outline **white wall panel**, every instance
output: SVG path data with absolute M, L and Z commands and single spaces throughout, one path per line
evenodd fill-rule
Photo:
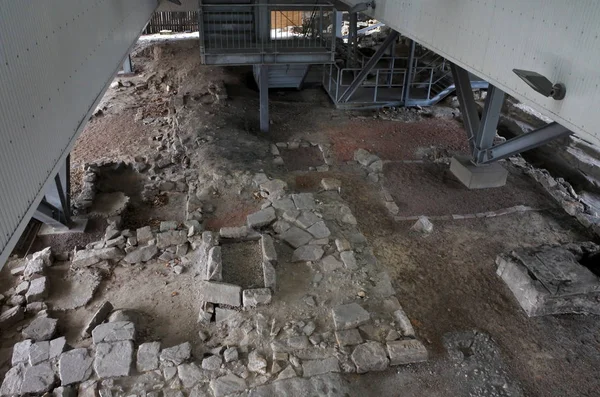
M 582 138 L 596 145 L 600 145 L 600 33 L 600 1 L 594 0 L 376 0 L 376 9 L 367 13 L 405 35 L 428 47 L 507 92 L 552 119 L 572 130 Z M 531 70 L 541 73 L 552 81 L 565 83 L 568 95 L 561 101 L 545 98 L 531 89 L 512 72 L 513 68 Z M 365 0 L 342 0 L 346 4 L 355 5 Z
M 0 268 L 4 262 L 42 198 L 45 184 L 55 175 L 115 73 L 119 70 L 122 60 L 136 40 L 158 4 L 158 0 L 55 0 L 51 1 L 21 0 L 17 1 L 1 0 L 0 15 L 0 182 Z

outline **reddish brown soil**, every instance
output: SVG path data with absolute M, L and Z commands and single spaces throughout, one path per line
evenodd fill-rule
M 207 218 L 204 223 L 205 230 L 217 231 L 223 227 L 237 227 L 245 225 L 247 216 L 252 213 L 260 209 L 260 205 L 256 202 L 250 202 L 239 199 L 229 199 L 226 201 L 219 201 L 216 207 L 216 211 Z
M 334 152 L 338 161 L 345 161 L 352 160 L 354 152 L 360 148 L 368 150 L 385 160 L 405 160 L 420 159 L 416 154 L 416 149 L 434 146 L 445 149 L 451 152 L 466 152 L 468 147 L 463 126 L 456 121 L 437 119 L 432 119 L 411 123 L 382 121 L 371 119 L 354 119 L 350 121 L 330 127 L 325 131 L 333 145 Z
M 417 215 L 436 215 L 469 214 L 480 212 L 492 211 L 519 205 L 526 205 L 537 208 L 553 208 L 554 204 L 543 194 L 537 186 L 531 183 L 531 178 L 516 171 L 509 174 L 507 185 L 500 188 L 491 189 L 469 190 L 452 175 L 447 165 L 430 163 L 389 163 L 384 166 L 385 184 L 400 209 L 400 215 L 410 216 Z
M 310 146 L 312 147 L 301 147 L 297 149 L 288 149 L 280 150 L 281 157 L 283 158 L 285 166 L 288 171 L 308 171 L 310 167 L 315 167 L 324 165 L 324 160 L 320 150 L 316 147 Z

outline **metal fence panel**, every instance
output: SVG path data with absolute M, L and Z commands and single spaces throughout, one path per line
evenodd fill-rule
M 0 12 L 0 133 L 2 140 L 0 150 L 0 269 L 43 196 L 45 186 L 58 171 L 112 78 L 119 69 L 125 56 L 136 40 L 158 4 L 158 0 L 102 0 L 93 2 L 76 0 L 45 1 L 22 0 L 2 2 Z

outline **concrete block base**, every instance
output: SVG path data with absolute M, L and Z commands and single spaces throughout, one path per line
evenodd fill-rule
M 472 165 L 470 158 L 465 156 L 457 156 L 452 158 L 450 168 L 450 170 L 455 177 L 469 189 L 479 189 L 499 187 L 504 186 L 507 180 L 508 171 L 498 163 L 493 163 L 488 165 L 478 166 Z
M 70 229 L 62 230 L 57 230 L 46 224 L 42 224 L 38 232 L 38 236 L 52 235 L 63 234 L 80 233 L 84 233 L 87 227 L 88 219 L 86 218 L 82 218 L 80 219 L 72 219 L 72 224 Z

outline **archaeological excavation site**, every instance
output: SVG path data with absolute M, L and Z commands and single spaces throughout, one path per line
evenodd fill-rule
M 59 2 L 6 2 L 0 13 L 0 396 L 89 397 L 529 397 L 600 396 L 600 113 L 595 108 L 600 100 L 598 58 L 599 2 L 438 1 L 107 0 L 92 2 L 66 0 Z

